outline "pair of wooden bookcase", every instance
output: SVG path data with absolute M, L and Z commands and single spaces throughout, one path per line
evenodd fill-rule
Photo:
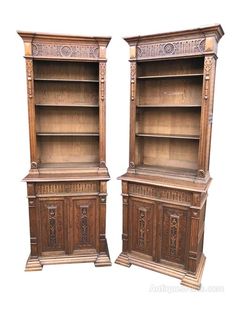
M 210 184 L 209 165 L 217 45 L 224 32 L 220 25 L 202 28 L 154 35 L 125 38 L 130 47 L 130 161 L 127 173 L 120 177 L 122 181 L 123 213 L 123 250 L 115 262 L 124 266 L 137 265 L 182 279 L 181 283 L 192 288 L 199 288 L 205 260 L 203 253 L 203 244 L 207 191 Z M 105 160 L 106 49 L 111 37 L 83 37 L 23 32 L 18 32 L 24 41 L 26 65 L 30 140 L 31 169 L 26 177 L 29 209 L 31 253 L 26 265 L 26 270 L 41 270 L 43 265 L 52 264 L 82 262 L 94 262 L 96 266 L 106 266 L 111 265 L 105 233 L 107 182 L 110 178 Z

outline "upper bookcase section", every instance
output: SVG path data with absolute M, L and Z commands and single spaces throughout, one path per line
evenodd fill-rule
M 28 32 L 18 31 L 18 33 L 24 41 L 25 53 L 25 58 L 41 59 L 70 60 L 99 61 L 106 60 L 106 48 L 111 38 L 112 37 L 89 37 L 70 35 L 66 35 L 39 33 Z
M 170 32 L 165 33 L 161 33 L 153 35 L 129 37 L 124 38 L 130 46 L 130 59 L 139 61 L 144 60 L 160 59 L 171 58 L 176 58 L 186 56 L 192 57 L 193 56 L 200 56 L 210 54 L 217 55 L 217 44 L 224 33 L 220 24 L 210 26 L 201 28 L 182 31 Z

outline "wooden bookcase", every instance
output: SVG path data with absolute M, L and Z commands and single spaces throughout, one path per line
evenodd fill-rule
M 94 262 L 96 266 L 111 266 L 105 234 L 105 228 L 107 183 L 109 176 L 105 161 L 105 83 L 106 61 L 106 48 L 110 40 L 110 37 L 86 37 L 48 34 L 24 32 L 17 32 L 24 40 L 27 80 L 31 167 L 29 174 L 23 179 L 27 182 L 29 206 L 31 253 L 26 266 L 26 270 L 41 270 L 44 264 L 52 264 L 82 262 Z
M 130 104 L 131 108 L 130 123 L 130 161 L 127 173 L 120 177 L 122 181 L 123 209 L 123 251 L 115 262 L 124 266 L 137 265 L 182 279 L 182 284 L 199 290 L 205 259 L 203 248 L 204 227 L 207 193 L 211 180 L 209 172 L 209 164 L 213 106 L 213 101 L 217 46 L 218 42 L 223 35 L 223 31 L 220 25 L 209 27 L 154 35 L 125 38 L 130 47 Z

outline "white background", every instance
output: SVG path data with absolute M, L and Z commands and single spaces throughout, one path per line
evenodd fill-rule
M 1 141 L 1 203 L 0 236 L 1 253 L 0 262 L 0 312 L 5 313 L 77 313 L 81 312 L 112 313 L 126 312 L 151 313 L 161 311 L 180 313 L 204 311 L 219 313 L 227 306 L 234 309 L 233 295 L 235 291 L 233 283 L 234 273 L 234 158 L 234 81 L 234 51 L 235 25 L 232 6 L 233 1 L 213 1 L 209 0 L 185 1 L 180 0 L 174 1 L 107 1 L 71 1 L 37 1 L 29 0 L 15 1 L 7 0 L 0 3 L 1 39 L 0 57 L 1 97 L 0 131 Z M 42 272 L 24 273 L 24 267 L 29 251 L 28 213 L 26 195 L 26 185 L 20 181 L 26 175 L 29 168 L 29 151 L 25 67 L 23 56 L 24 52 L 22 39 L 15 33 L 17 29 L 31 31 L 52 32 L 95 36 L 113 36 L 107 51 L 108 62 L 107 67 L 107 163 L 112 179 L 108 185 L 107 224 L 107 235 L 111 257 L 113 262 L 121 251 L 121 183 L 115 179 L 125 172 L 128 166 L 129 122 L 129 49 L 122 37 L 193 28 L 215 23 L 221 23 L 226 33 L 219 45 L 215 96 L 211 164 L 211 174 L 214 179 L 209 192 L 206 221 L 206 229 L 204 250 L 207 257 L 202 283 L 204 290 L 222 288 L 225 292 L 195 291 L 186 288 L 181 291 L 160 292 L 156 290 L 175 290 L 180 287 L 179 280 L 133 266 L 129 269 L 115 264 L 111 267 L 95 268 L 93 264 L 84 264 L 45 266 Z

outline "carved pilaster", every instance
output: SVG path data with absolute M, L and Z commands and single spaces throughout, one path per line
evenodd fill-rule
M 214 91 L 215 69 L 215 64 L 216 60 L 214 55 L 205 56 L 204 65 L 204 77 L 202 97 L 201 128 L 200 135 L 199 158 L 199 165 L 198 176 L 204 178 L 208 170 L 209 164 L 210 144 L 211 130 L 211 122 L 213 118 L 213 97 Z
M 38 240 L 37 221 L 36 202 L 35 188 L 35 184 L 33 183 L 27 183 L 28 204 L 29 210 L 30 233 L 30 245 L 31 249 L 30 256 L 34 258 L 38 256 Z

